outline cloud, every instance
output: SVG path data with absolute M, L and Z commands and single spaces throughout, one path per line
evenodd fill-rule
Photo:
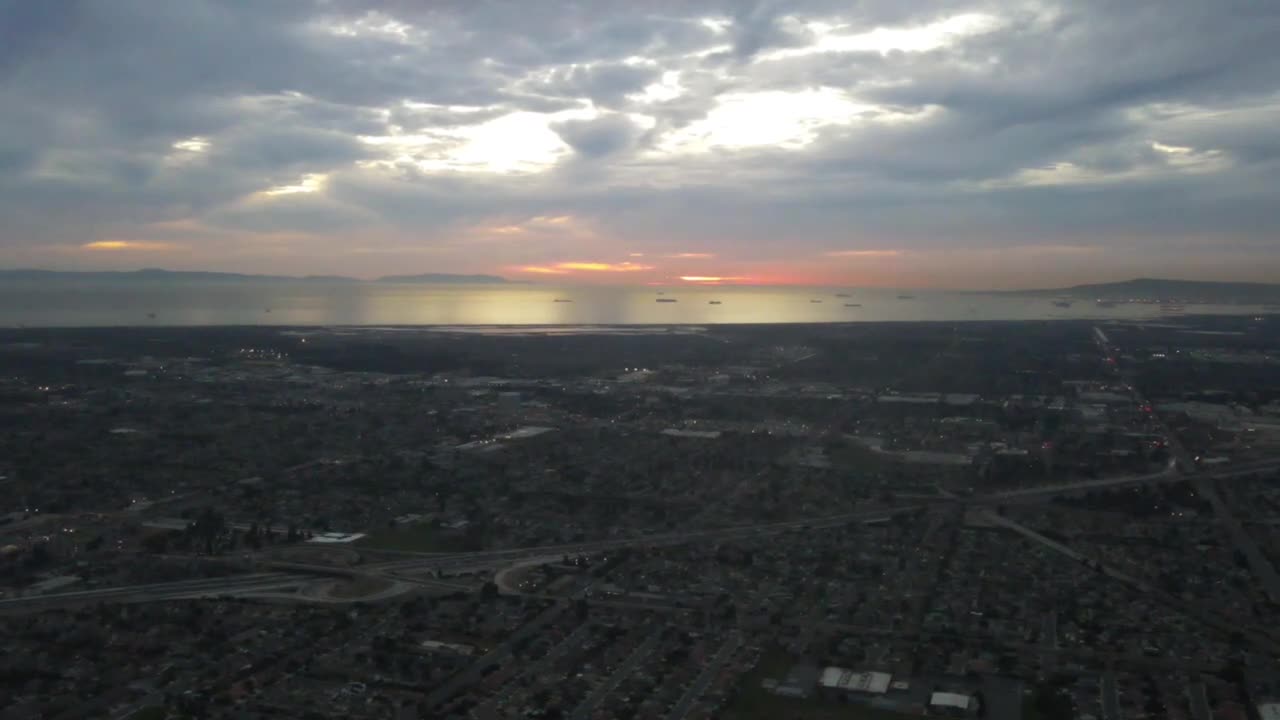
M 627 95 L 638 92 L 658 79 L 662 72 L 656 65 L 644 63 L 597 63 L 584 66 L 576 65 L 560 70 L 551 71 L 548 78 L 540 83 L 538 89 L 542 92 L 568 98 L 587 98 L 598 107 L 614 107 L 623 104 Z
M 1061 248 L 1083 247 L 1080 273 L 1140 250 L 1149 274 L 1182 269 L 1215 247 L 1254 272 L 1280 274 L 1280 217 L 1273 208 L 1280 177 L 1279 5 L 1253 2 L 1050 0 L 702 0 L 635 3 L 618 0 L 540 0 L 526 13 L 504 3 L 310 2 L 0 2 L 0 267 L 45 257 L 70 262 L 51 248 L 81 248 L 103 237 L 182 247 L 193 263 L 238 270 L 341 272 L 357 253 L 371 275 L 405 271 L 400 262 L 430 256 L 434 271 L 527 268 L 532 272 L 635 279 L 637 271 L 559 267 L 566 257 L 694 258 L 706 254 L 731 276 L 817 277 L 803 262 L 823 260 L 852 279 L 858 260 L 898 258 L 893 268 L 925 267 L 939 251 L 985 252 L 983 263 L 952 267 L 957 283 L 987 284 L 1000 267 L 1013 268 L 1031 254 L 1075 257 Z M 265 239 L 288 234 L 294 253 L 267 252 Z
M 890 250 L 882 249 L 880 250 L 844 250 L 830 251 L 824 254 L 828 257 L 845 258 L 877 258 L 900 257 L 905 253 L 899 250 Z
M 552 126 L 553 131 L 580 156 L 588 158 L 600 158 L 627 150 L 632 147 L 641 134 L 641 128 L 629 118 L 623 115 L 613 114 L 589 120 L 568 120 Z

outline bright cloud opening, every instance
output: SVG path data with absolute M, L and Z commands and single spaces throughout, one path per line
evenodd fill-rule
M 679 279 L 684 282 L 713 285 L 729 282 L 745 282 L 750 278 L 738 276 L 733 277 L 725 276 L 680 276 Z
M 327 174 L 321 173 L 310 173 L 302 176 L 297 184 L 277 186 L 266 190 L 261 194 L 269 196 L 316 192 L 323 189 L 327 181 Z
M 574 219 L 569 215 L 559 215 L 557 216 L 535 216 L 529 220 L 529 224 L 538 224 L 561 225 L 569 223 Z
M 573 119 L 593 119 L 599 115 L 593 108 L 582 108 L 554 113 L 515 112 L 469 127 L 441 129 L 437 132 L 417 134 L 392 134 L 381 136 L 360 136 L 363 142 L 384 148 L 388 154 L 387 160 L 370 163 L 374 165 L 393 165 L 399 163 L 412 163 L 425 172 L 442 171 L 487 172 L 506 174 L 540 172 L 554 165 L 572 150 L 551 127 L 553 123 Z
M 704 118 L 662 139 L 658 149 L 664 152 L 699 151 L 715 147 L 737 148 L 759 146 L 803 147 L 815 138 L 817 130 L 825 126 L 850 123 L 861 113 L 875 112 L 877 107 L 856 102 L 843 92 L 832 88 L 824 88 L 794 92 L 772 91 L 726 94 L 717 99 L 717 106 Z
M 1094 168 L 1067 161 L 1054 163 L 1044 167 L 1023 169 L 1009 178 L 986 182 L 981 185 L 988 188 L 1069 186 L 1116 183 L 1139 181 L 1172 174 L 1196 175 L 1220 172 L 1232 166 L 1229 158 L 1218 150 L 1201 150 L 1172 146 L 1155 147 L 1159 143 L 1153 143 L 1153 148 L 1163 154 L 1163 162 L 1143 165 L 1113 171 Z
M 567 274 L 573 272 L 627 273 L 654 270 L 653 266 L 634 263 L 627 261 L 619 263 L 567 261 L 546 265 L 538 265 L 526 266 L 519 268 L 519 272 L 542 274 Z
M 412 26 L 380 12 L 371 12 L 356 20 L 336 23 L 320 23 L 319 28 L 323 31 L 336 36 L 353 38 L 372 37 L 406 43 L 415 35 L 422 33 Z
M 83 249 L 93 251 L 162 251 L 175 249 L 175 245 L 169 243 L 146 241 L 116 240 L 104 240 L 86 243 L 80 246 Z
M 1181 146 L 1168 145 L 1154 140 L 1151 144 L 1152 148 L 1163 153 L 1177 155 L 1184 155 L 1193 152 L 1193 148 Z
M 680 71 L 665 71 L 658 82 L 652 83 L 639 92 L 629 95 L 631 99 L 644 103 L 665 102 L 679 97 L 687 91 L 680 83 Z
M 197 153 L 206 152 L 210 144 L 206 138 L 198 136 L 194 136 L 183 140 L 174 142 L 171 147 L 176 150 Z
M 875 52 L 883 54 L 893 51 L 924 52 L 947 46 L 964 37 L 988 32 L 1000 26 L 1000 20 L 993 16 L 980 13 L 965 13 L 926 25 L 910 28 L 892 28 L 878 27 L 870 31 L 843 35 L 837 32 L 846 26 L 815 22 L 806 27 L 818 37 L 817 43 L 801 48 L 785 48 L 761 55 L 756 61 L 760 62 L 828 52 Z
M 651 270 L 652 266 L 627 262 L 618 263 L 580 262 L 572 262 L 558 263 L 557 267 L 569 270 L 576 270 L 598 272 L 633 272 Z
M 714 33 L 718 35 L 725 34 L 732 25 L 732 22 L 729 18 L 709 17 L 699 19 L 699 24 L 709 29 Z

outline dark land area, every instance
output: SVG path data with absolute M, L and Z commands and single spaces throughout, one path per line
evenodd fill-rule
M 462 328 L 148 328 L 0 330 L 0 643 L 0 718 L 886 718 L 910 716 L 1016 718 L 1253 717 L 1280 696 L 1280 318 L 1173 316 L 1152 321 L 725 326 L 543 334 L 511 328 L 484 335 Z

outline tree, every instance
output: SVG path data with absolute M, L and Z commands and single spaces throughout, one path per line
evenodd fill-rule
M 27 562 L 28 567 L 34 569 L 38 569 L 47 565 L 51 559 L 47 546 L 43 543 L 38 543 L 32 546 Z
M 150 535 L 145 538 L 142 543 L 144 549 L 149 552 L 156 554 L 162 554 L 167 551 L 169 542 L 169 532 L 158 532 Z

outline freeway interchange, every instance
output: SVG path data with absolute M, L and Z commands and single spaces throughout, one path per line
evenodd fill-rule
M 376 577 L 394 582 L 402 593 L 412 590 L 463 591 L 469 587 L 432 577 L 480 571 L 500 572 L 507 568 L 541 558 L 549 560 L 566 555 L 593 555 L 626 548 L 665 547 L 687 544 L 718 542 L 837 527 L 845 524 L 883 522 L 898 514 L 921 510 L 932 511 L 958 504 L 979 509 L 1012 504 L 1045 502 L 1058 497 L 1119 488 L 1184 481 L 1207 483 L 1280 470 L 1280 460 L 1271 459 L 1232 468 L 1187 474 L 1173 461 L 1159 473 L 1088 480 L 964 497 L 940 495 L 934 501 L 913 497 L 911 504 L 883 504 L 859 512 L 732 527 L 653 534 L 578 543 L 460 553 L 431 554 L 340 568 L 325 565 L 272 561 L 264 563 L 273 572 L 253 572 L 223 577 L 71 591 L 0 599 L 0 612 L 36 611 L 53 607 L 103 602 L 130 603 L 204 598 L 265 596 L 279 599 L 292 597 L 299 601 L 317 600 L 315 594 L 283 592 L 317 582 L 318 577 Z M 346 602 L 363 601 L 362 597 L 351 597 Z
M 58 606 L 100 602 L 129 603 L 229 596 L 337 602 L 368 600 L 368 596 L 343 598 L 305 590 L 336 578 L 373 578 L 387 586 L 372 596 L 379 599 L 414 590 L 444 592 L 469 591 L 474 586 L 450 581 L 449 576 L 482 572 L 499 575 L 513 567 L 570 555 L 598 555 L 625 548 L 650 548 L 729 541 L 837 527 L 848 524 L 881 522 L 902 513 L 960 507 L 981 511 L 1012 505 L 1048 502 L 1056 498 L 1124 488 L 1191 481 L 1225 523 L 1231 537 L 1273 599 L 1280 598 L 1280 578 L 1215 493 L 1214 483 L 1280 470 L 1280 459 L 1274 458 L 1209 470 L 1202 469 L 1172 431 L 1155 418 L 1173 453 L 1166 466 L 1154 473 L 1081 480 L 966 496 L 940 492 L 936 497 L 917 495 L 876 503 L 856 512 L 799 518 L 778 522 L 635 535 L 584 542 L 459 553 L 425 554 L 399 552 L 396 558 L 343 567 L 287 561 L 266 557 L 245 565 L 246 573 L 216 577 L 0 598 L 0 612 L 23 612 Z M 1103 330 L 1094 327 L 1093 340 L 1114 375 L 1121 379 L 1137 406 L 1148 405 L 1119 364 L 1116 351 Z M 187 521 L 152 517 L 142 524 L 157 528 L 182 529 Z

